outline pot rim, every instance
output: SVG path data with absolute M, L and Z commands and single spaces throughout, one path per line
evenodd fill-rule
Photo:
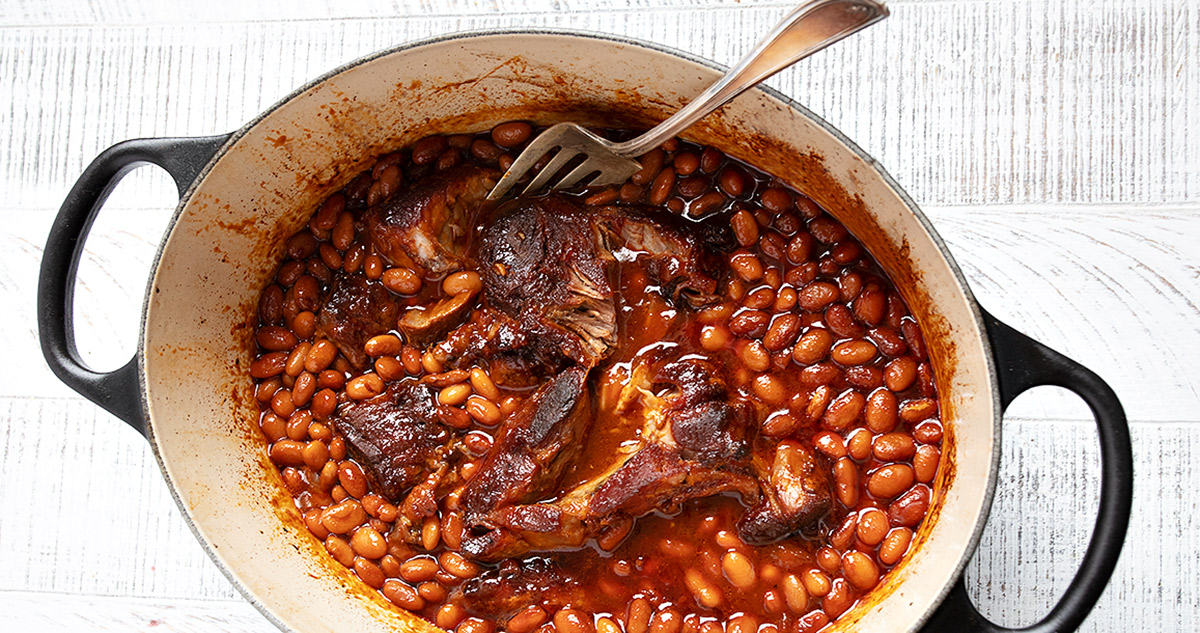
M 374 52 L 341 65 L 312 79 L 274 103 L 229 135 L 182 194 L 157 246 L 148 277 L 140 318 L 136 358 L 139 398 L 146 425 L 146 436 L 162 475 L 186 525 L 215 566 L 256 610 L 281 631 L 297 631 L 282 620 L 247 587 L 226 565 L 199 530 L 165 465 L 151 420 L 146 373 L 145 341 L 148 312 L 156 277 L 167 242 L 198 186 L 236 143 L 275 111 L 334 77 L 379 58 L 429 45 L 479 37 L 540 35 L 574 37 L 619 43 L 669 55 L 722 72 L 728 70 L 727 66 L 676 48 L 631 37 L 582 29 L 554 28 L 497 28 L 460 31 L 416 40 Z M 994 441 L 978 520 L 972 529 L 962 556 L 937 593 L 931 607 L 911 623 L 908 632 L 918 631 L 946 599 L 976 551 L 991 512 L 998 475 L 1001 447 L 1003 409 L 1000 405 L 998 372 L 981 309 L 965 277 L 942 238 L 912 198 L 878 162 L 838 129 L 790 97 L 770 86 L 761 83 L 753 87 L 801 114 L 836 139 L 879 175 L 890 190 L 897 196 L 937 247 L 964 295 L 974 322 L 982 336 L 979 341 L 984 353 L 993 412 L 992 429 Z

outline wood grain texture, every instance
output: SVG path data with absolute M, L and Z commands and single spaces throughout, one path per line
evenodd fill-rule
M 885 166 L 931 217 L 983 305 L 1008 323 L 1097 370 L 1120 394 L 1132 421 L 1137 480 L 1133 525 L 1116 575 L 1083 631 L 1200 631 L 1200 514 L 1198 510 L 1200 439 L 1200 326 L 1200 4 L 1190 0 L 895 0 L 892 19 L 769 82 L 833 123 Z M 5 630 L 271 631 L 274 627 L 246 604 L 198 546 L 173 503 L 143 438 L 58 383 L 39 359 L 33 300 L 42 246 L 58 204 L 85 165 L 106 146 L 125 138 L 229 132 L 315 76 L 375 50 L 449 32 L 500 27 L 573 27 L 651 40 L 729 64 L 794 3 L 721 0 L 351 0 L 162 2 L 155 0 L 8 0 L 0 5 L 0 291 L 9 304 L 0 314 L 8 356 L 25 362 L 0 364 L 0 605 Z M 1033 623 L 1061 593 L 1081 557 L 1098 500 L 1097 451 L 1089 414 L 1077 397 L 1045 387 L 1016 400 L 1005 424 L 1000 488 L 980 549 L 966 573 L 971 594 L 986 614 L 1009 626 Z M 144 168 L 127 178 L 101 214 L 82 261 L 75 312 L 86 358 L 101 368 L 117 366 L 132 354 L 148 266 L 175 200 L 172 183 L 163 173 Z
M 80 400 L 2 398 L 0 402 L 0 476 L 0 507 L 24 509 L 25 521 L 0 517 L 0 606 L 10 599 L 26 603 L 75 596 L 81 605 L 104 595 L 132 599 L 107 603 L 114 622 L 149 629 L 149 619 L 167 620 L 162 613 L 187 613 L 187 623 L 213 612 L 211 604 L 226 604 L 238 596 L 194 540 L 169 495 L 143 439 L 111 416 Z M 1028 624 L 1045 613 L 1062 592 L 1083 554 L 1099 498 L 1098 451 L 1092 424 L 1069 420 L 1008 418 L 1004 426 L 1000 478 L 992 513 L 978 551 L 967 571 L 968 588 L 980 609 L 998 622 L 1011 626 Z M 1083 631 L 1125 631 L 1145 623 L 1157 623 L 1163 631 L 1188 631 L 1200 626 L 1195 606 L 1200 600 L 1200 565 L 1193 553 L 1200 550 L 1200 514 L 1192 491 L 1200 488 L 1200 472 L 1191 466 L 1200 456 L 1200 436 L 1187 424 L 1135 424 L 1133 436 L 1138 486 L 1130 535 L 1115 577 Z M 230 628 L 254 630 L 245 608 L 231 612 Z M 59 517 L 56 521 L 27 520 L 46 516 Z

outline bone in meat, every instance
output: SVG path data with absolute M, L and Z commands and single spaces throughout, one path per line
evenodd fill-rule
M 377 252 L 391 264 L 412 268 L 428 277 L 438 277 L 463 268 L 465 254 L 470 247 L 469 241 L 486 195 L 499 177 L 497 171 L 470 165 L 462 165 L 432 174 L 401 190 L 382 202 L 369 208 L 363 217 L 369 237 Z

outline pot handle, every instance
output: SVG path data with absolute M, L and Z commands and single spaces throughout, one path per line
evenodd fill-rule
M 84 364 L 77 350 L 73 325 L 73 294 L 77 269 L 88 232 L 105 201 L 120 180 L 135 168 L 147 164 L 157 165 L 171 174 L 181 197 L 216 152 L 231 136 L 227 134 L 207 137 L 138 139 L 121 142 L 105 150 L 86 168 L 68 194 L 52 226 L 44 250 L 38 285 L 38 329 L 43 355 L 53 373 L 70 387 L 145 435 L 148 430 L 141 405 L 136 356 L 120 368 L 110 372 L 96 372 Z
M 1060 600 L 1045 618 L 1030 627 L 1011 629 L 994 624 L 983 617 L 970 601 L 963 579 L 959 578 L 944 601 L 922 629 L 922 633 L 977 631 L 999 633 L 1017 630 L 1030 633 L 1075 631 L 1094 606 L 1109 581 L 1118 560 L 1130 518 L 1133 487 L 1133 460 L 1127 419 L 1118 398 L 1111 388 L 1092 371 L 1001 322 L 984 311 L 983 318 L 996 362 L 1002 408 L 1006 408 L 1021 393 L 1035 386 L 1046 385 L 1060 386 L 1073 391 L 1085 401 L 1093 413 L 1098 428 L 1102 466 L 1099 510 L 1090 542 L 1079 569 Z

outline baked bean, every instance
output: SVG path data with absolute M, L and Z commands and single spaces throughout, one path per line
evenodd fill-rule
M 762 431 L 765 436 L 775 438 L 785 437 L 791 435 L 799 426 L 799 421 L 793 416 L 785 411 L 777 411 L 768 416 L 762 426 Z
M 312 420 L 311 413 L 306 410 L 299 410 L 294 412 L 288 417 L 287 424 L 287 431 L 288 438 L 297 441 L 307 439 L 309 427 Z
M 344 374 L 335 370 L 329 369 L 321 372 L 317 377 L 317 385 L 319 389 L 340 389 L 346 384 L 346 379 Z
M 332 438 L 332 432 L 329 427 L 319 422 L 313 422 L 309 423 L 309 437 L 313 440 L 319 441 L 323 443 L 330 441 Z
M 698 155 L 693 152 L 687 151 L 682 151 L 675 155 L 672 163 L 677 173 L 685 176 L 690 175 L 696 171 L 700 166 L 700 160 Z
M 460 546 L 464 528 L 461 516 L 458 512 L 451 511 L 443 513 L 440 528 L 443 543 L 449 548 L 456 551 Z
M 860 462 L 865 460 L 871 455 L 872 445 L 872 435 L 866 428 L 856 428 L 848 436 L 846 443 L 849 456 L 853 459 Z
M 743 300 L 743 305 L 748 308 L 761 310 L 773 305 L 775 298 L 774 290 L 769 285 L 755 289 Z
M 355 556 L 353 551 L 347 542 L 335 535 L 328 535 L 325 540 L 325 547 L 328 553 L 343 566 L 350 567 L 353 565 Z
M 758 257 L 751 253 L 739 252 L 731 256 L 729 260 L 729 265 L 735 274 L 744 281 L 749 282 L 757 281 L 763 277 L 764 269 L 762 264 Z
M 801 335 L 793 350 L 793 357 L 799 364 L 810 365 L 822 361 L 828 355 L 834 340 L 832 335 L 827 330 L 819 328 L 813 328 Z
M 454 633 L 493 633 L 494 627 L 490 622 L 477 618 L 471 617 L 463 620 L 456 629 Z
M 823 417 L 823 424 L 834 430 L 843 430 L 859 417 L 865 407 L 865 398 L 858 392 L 851 390 L 846 390 L 835 398 L 829 405 Z
M 876 356 L 877 349 L 871 342 L 864 340 L 852 340 L 839 343 L 833 347 L 831 354 L 833 360 L 844 366 L 860 365 L 870 361 Z
M 724 195 L 718 192 L 710 192 L 701 196 L 692 203 L 689 208 L 689 214 L 694 217 L 703 217 L 708 213 L 716 210 L 725 203 L 726 199 Z
M 346 453 L 346 447 L 344 439 L 341 436 L 333 438 L 330 442 L 330 453 L 331 459 L 340 460 L 345 459 Z
M 865 329 L 854 320 L 848 308 L 842 304 L 833 304 L 828 307 L 825 312 L 825 319 L 826 324 L 831 331 L 839 336 L 847 338 L 862 338 L 865 334 Z
M 740 588 L 746 588 L 751 586 L 756 582 L 757 578 L 753 563 L 750 558 L 736 551 L 727 552 L 722 558 L 721 565 L 725 577 L 734 586 Z
M 940 451 L 937 447 L 928 445 L 923 445 L 917 448 L 912 463 L 917 482 L 928 484 L 932 482 L 936 474 L 940 458 Z
M 337 397 L 333 390 L 326 388 L 315 393 L 310 406 L 310 410 L 314 418 L 318 420 L 324 420 L 329 418 L 337 407 Z
M 731 618 L 727 624 L 726 629 L 726 633 L 755 633 L 760 630 L 759 625 L 755 618 L 749 615 L 741 615 Z M 764 630 L 763 633 L 769 633 Z
M 905 527 L 898 527 L 890 530 L 880 546 L 878 555 L 880 561 L 886 565 L 895 565 L 907 551 L 913 534 L 912 530 Z
M 800 232 L 791 238 L 786 247 L 785 252 L 787 261 L 793 264 L 802 264 L 808 261 L 812 255 L 815 242 L 814 238 L 808 232 Z
M 879 468 L 868 477 L 867 484 L 868 491 L 875 497 L 888 499 L 896 497 L 911 487 L 915 480 L 914 472 L 909 464 L 890 464 Z
M 439 569 L 438 563 L 430 557 L 419 557 L 410 559 L 403 563 L 400 570 L 400 577 L 410 583 L 418 583 L 427 581 L 433 579 Z
M 750 341 L 741 347 L 739 356 L 745 366 L 750 370 L 760 372 L 767 370 L 771 364 L 771 360 L 770 355 L 762 343 L 758 341 Z
M 420 292 L 423 282 L 420 276 L 410 269 L 403 267 L 395 267 L 384 270 L 381 277 L 381 281 L 388 290 L 396 294 L 403 295 L 414 295 Z
M 302 515 L 303 520 L 307 529 L 319 540 L 324 541 L 329 535 L 328 531 L 320 522 L 321 508 L 312 508 Z
M 425 550 L 430 551 L 434 550 L 440 542 L 440 524 L 436 517 L 429 516 L 424 519 L 420 533 L 420 537 L 421 543 Z
M 377 531 L 371 527 L 367 526 L 363 526 L 356 530 L 352 536 L 350 541 L 350 545 L 358 555 L 368 559 L 378 559 L 383 557 L 387 552 L 387 543 L 383 536 Z
M 282 352 L 271 352 L 258 357 L 252 362 L 249 371 L 251 376 L 256 379 L 263 379 L 272 377 L 283 373 L 288 356 Z
M 269 449 L 269 456 L 272 461 L 281 466 L 286 466 L 299 467 L 305 464 L 303 455 L 304 453 L 305 444 L 295 440 L 285 439 L 274 442 Z
M 625 621 L 625 627 L 626 633 L 646 633 L 650 622 L 653 610 L 647 599 L 639 597 L 631 601 L 628 606 Z
M 901 335 L 895 330 L 889 327 L 881 326 L 872 329 L 868 331 L 867 335 L 878 347 L 881 352 L 886 355 L 892 357 L 899 357 L 907 351 L 907 345 Z
M 801 383 L 811 386 L 822 385 L 828 385 L 834 382 L 841 376 L 841 372 L 835 365 L 828 363 L 818 363 L 805 368 L 800 372 L 800 379 Z
M 505 627 L 507 633 L 528 633 L 538 628 L 548 620 L 549 616 L 543 608 L 537 605 L 531 605 L 511 616 Z
M 700 162 L 700 168 L 703 173 L 714 173 L 724 160 L 724 156 L 722 152 L 713 147 L 705 147 L 701 153 Z
M 350 461 L 345 461 L 340 464 L 338 470 L 338 480 L 340 485 L 353 497 L 357 499 L 363 497 L 366 493 L 368 489 L 368 483 L 365 474 L 357 463 Z
M 305 262 L 298 260 L 290 260 L 282 264 L 276 275 L 275 279 L 281 286 L 288 287 L 293 285 L 303 275 L 306 270 L 306 266 Z M 285 293 L 285 298 L 284 302 L 286 307 L 288 293 Z
M 773 231 L 766 231 L 758 241 L 758 249 L 769 258 L 781 260 L 787 257 L 787 238 Z M 769 269 L 766 275 L 773 275 L 779 280 L 771 284 L 773 288 L 778 288 L 780 283 L 784 278 L 784 274 L 778 269 Z
M 788 398 L 787 388 L 782 380 L 771 374 L 760 374 L 754 378 L 752 389 L 753 393 L 761 400 L 766 403 L 776 405 L 784 403 Z
M 743 309 L 732 316 L 728 327 L 734 335 L 750 338 L 756 338 L 765 334 L 769 325 L 770 318 L 767 313 L 759 310 L 751 310 Z
M 448 594 L 446 588 L 438 582 L 430 581 L 419 584 L 417 588 L 418 593 L 422 598 L 431 603 L 439 603 L 444 601 Z
M 465 293 L 471 295 L 478 294 L 482 288 L 482 283 L 480 275 L 473 271 L 463 271 L 450 274 L 444 280 L 442 284 L 443 291 L 448 295 L 455 295 Z
M 822 601 L 822 609 L 832 618 L 836 618 L 846 611 L 854 602 L 854 596 L 846 579 L 842 578 L 838 578 L 833 581 L 831 588 Z
M 665 154 L 661 149 L 655 148 L 638 158 L 642 168 L 630 177 L 630 182 L 635 185 L 642 186 L 650 184 L 662 169 L 665 161 Z
M 264 349 L 271 352 L 290 351 L 295 347 L 298 342 L 297 338 L 289 329 L 279 326 L 263 326 L 258 329 L 256 333 L 256 340 L 259 346 Z
M 876 433 L 888 433 L 896 427 L 898 419 L 898 404 L 895 396 L 892 392 L 885 389 L 878 389 L 872 392 L 867 402 L 864 416 L 867 426 Z
M 819 311 L 838 299 L 839 291 L 836 285 L 823 281 L 815 281 L 806 285 L 798 291 L 798 303 L 803 309 L 811 311 Z
M 378 357 L 387 355 L 394 356 L 398 354 L 402 351 L 402 342 L 395 334 L 382 334 L 370 338 L 364 345 L 364 352 L 369 356 L 374 357 Z
M 430 164 L 437 160 L 448 147 L 447 139 L 443 136 L 439 135 L 433 135 L 422 138 L 412 145 L 411 159 L 414 164 L 421 165 Z
M 493 425 L 499 422 L 503 417 L 498 406 L 489 400 L 476 395 L 471 395 L 466 402 L 466 410 L 469 415 L 482 425 L 489 426 Z
M 331 533 L 342 534 L 347 534 L 367 520 L 367 516 L 360 503 L 353 499 L 346 499 L 336 504 L 329 506 L 322 511 L 321 522 Z
M 398 606 L 409 611 L 415 612 L 425 608 L 426 603 L 424 599 L 420 597 L 414 589 L 405 583 L 395 579 L 390 579 L 385 581 L 382 587 L 382 592 L 385 597 Z
M 337 220 L 345 209 L 345 197 L 340 193 L 335 193 L 325 200 L 316 212 L 310 222 L 310 227 L 320 231 L 330 231 L 335 225 Z
M 937 403 L 934 399 L 924 398 L 923 399 L 907 400 L 900 405 L 899 412 L 899 416 L 902 420 L 911 424 L 923 421 L 936 414 L 937 410 Z
M 822 215 L 822 216 L 811 219 L 808 224 L 808 231 L 819 241 L 825 244 L 832 244 L 840 242 L 848 237 L 848 233 L 845 227 L 829 216 Z
M 803 584 L 799 576 L 793 574 L 789 574 L 783 578 L 782 585 L 783 594 L 788 608 L 795 613 L 800 613 L 807 607 L 808 597 L 808 593 Z
M 683 618 L 678 612 L 673 609 L 668 608 L 659 611 L 651 618 L 649 629 L 649 633 L 680 633 L 683 622 Z
M 376 374 L 386 382 L 394 381 L 404 377 L 406 373 L 403 363 L 399 359 L 394 356 L 383 356 L 376 359 L 373 366 Z
M 903 433 L 894 432 L 878 436 L 874 439 L 873 451 L 877 460 L 884 462 L 903 461 L 912 458 L 916 452 L 916 446 L 911 437 Z
M 722 170 L 719 176 L 718 182 L 722 191 L 731 197 L 737 197 L 742 195 L 745 190 L 745 177 L 739 168 L 731 165 Z
M 491 134 L 492 141 L 498 146 L 506 148 L 515 148 L 529 140 L 532 134 L 532 127 L 529 123 L 518 121 L 514 121 L 501 124 L 492 129 Z
M 859 516 L 857 524 L 857 538 L 868 546 L 875 546 L 881 543 L 887 535 L 889 528 L 888 516 L 882 511 L 876 508 L 870 508 L 863 511 Z
M 595 623 L 596 633 L 622 633 L 621 627 L 616 620 L 608 616 L 602 616 L 596 619 Z
M 654 178 L 651 184 L 648 200 L 650 204 L 657 206 L 664 204 L 673 191 L 675 183 L 675 173 L 674 168 L 669 166 L 662 169 Z
M 926 359 L 926 348 L 920 328 L 915 321 L 906 318 L 901 324 L 900 329 L 909 347 L 917 359 L 922 360 Z
M 354 218 L 350 212 L 343 212 L 339 217 L 330 235 L 330 243 L 339 251 L 344 253 L 349 248 L 353 241 L 355 236 Z
M 471 155 L 480 161 L 489 163 L 497 161 L 500 156 L 504 154 L 504 150 L 491 141 L 484 139 L 476 139 L 471 143 L 470 148 Z
M 302 452 L 302 459 L 304 464 L 314 471 L 319 471 L 329 459 L 329 453 L 327 445 L 323 442 L 319 441 L 310 441 L 305 446 Z
M 584 199 L 585 206 L 600 206 L 610 204 L 618 200 L 619 194 L 617 190 L 613 188 L 608 188 L 593 194 Z
M 784 189 L 776 187 L 772 187 L 765 190 L 761 196 L 761 203 L 765 209 L 776 215 L 782 214 L 791 209 L 793 205 L 791 194 Z
M 809 568 L 802 573 L 800 577 L 801 583 L 807 592 L 811 595 L 817 597 L 825 596 L 831 590 L 831 582 L 828 576 L 818 568 Z
M 269 403 L 275 392 L 281 388 L 282 382 L 279 377 L 272 377 L 256 384 L 254 395 L 255 400 L 261 404 Z
M 743 209 L 734 214 L 731 219 L 731 225 L 735 238 L 742 247 L 750 247 L 759 241 L 759 226 L 753 215 L 748 211 Z
M 785 287 L 778 292 L 773 308 L 777 312 L 787 312 L 794 308 L 798 300 L 798 296 L 794 288 L 789 287 Z
M 444 369 L 444 365 L 443 361 L 433 354 L 428 351 L 421 356 L 421 365 L 424 371 L 431 374 L 436 374 L 441 373 Z
M 270 406 L 273 412 L 282 417 L 289 417 L 296 409 L 295 405 L 292 401 L 291 392 L 287 390 L 281 389 L 274 394 L 270 403 Z
M 553 620 L 555 628 L 559 633 L 595 633 L 595 628 L 593 624 L 591 614 L 585 612 L 577 609 L 565 608 L 555 613 Z
M 439 403 L 450 406 L 459 406 L 465 403 L 467 399 L 472 393 L 472 389 L 470 385 L 466 383 L 459 383 L 445 387 L 439 392 L 437 397 Z
M 338 351 L 335 345 L 327 339 L 322 339 L 315 342 L 310 349 L 304 361 L 304 369 L 311 373 L 316 374 L 324 370 L 330 366 L 336 358 Z
M 470 370 L 469 378 L 471 386 L 474 392 L 493 402 L 498 402 L 501 397 L 500 391 L 487 373 L 482 369 L 477 367 Z
M 910 489 L 890 504 L 888 508 L 888 513 L 891 524 L 898 527 L 915 527 L 924 517 L 928 509 L 930 498 L 930 493 L 928 487 L 921 485 L 917 485 Z
M 814 446 L 817 450 L 831 459 L 835 460 L 845 456 L 847 453 L 843 438 L 835 433 L 827 431 L 820 431 L 813 435 L 813 442 Z
M 372 373 L 358 376 L 347 382 L 345 389 L 346 395 L 352 399 L 357 400 L 372 398 L 381 394 L 386 389 L 383 380 L 377 375 Z
M 366 253 L 365 247 L 360 243 L 354 243 L 347 251 L 343 259 L 343 265 L 342 270 L 349 274 L 354 274 L 358 272 L 365 263 Z
M 845 507 L 852 508 L 857 505 L 859 497 L 859 475 L 857 467 L 851 459 L 846 456 L 837 460 L 834 465 L 833 470 L 835 489 L 838 499 Z
M 874 366 L 862 365 L 858 365 L 845 368 L 845 376 L 846 380 L 851 386 L 856 387 L 863 392 L 869 392 L 883 385 L 883 375 L 881 370 Z
M 933 373 L 931 365 L 926 361 L 919 364 L 917 370 L 917 381 L 922 395 L 928 398 L 933 398 L 936 394 L 934 386 Z
M 462 556 L 453 552 L 445 552 L 439 558 L 442 568 L 458 578 L 467 579 L 474 577 L 480 572 L 479 567 Z
M 903 392 L 913 385 L 917 376 L 917 363 L 911 356 L 903 356 L 890 361 L 884 368 L 884 381 L 889 390 L 898 393 Z
M 943 434 L 943 429 L 941 424 L 936 420 L 931 419 L 918 424 L 913 430 L 913 435 L 914 439 L 923 444 L 937 444 L 941 442 Z
M 827 573 L 833 575 L 840 569 L 841 563 L 841 559 L 838 553 L 830 547 L 821 547 L 816 551 L 815 559 L 819 567 Z
M 716 351 L 725 348 L 731 339 L 731 334 L 727 327 L 717 325 L 707 325 L 701 328 L 699 343 L 703 349 L 710 351 Z
M 791 345 L 795 342 L 799 334 L 801 326 L 799 317 L 793 314 L 786 313 L 774 318 L 762 340 L 762 346 L 771 351 L 779 351 Z

